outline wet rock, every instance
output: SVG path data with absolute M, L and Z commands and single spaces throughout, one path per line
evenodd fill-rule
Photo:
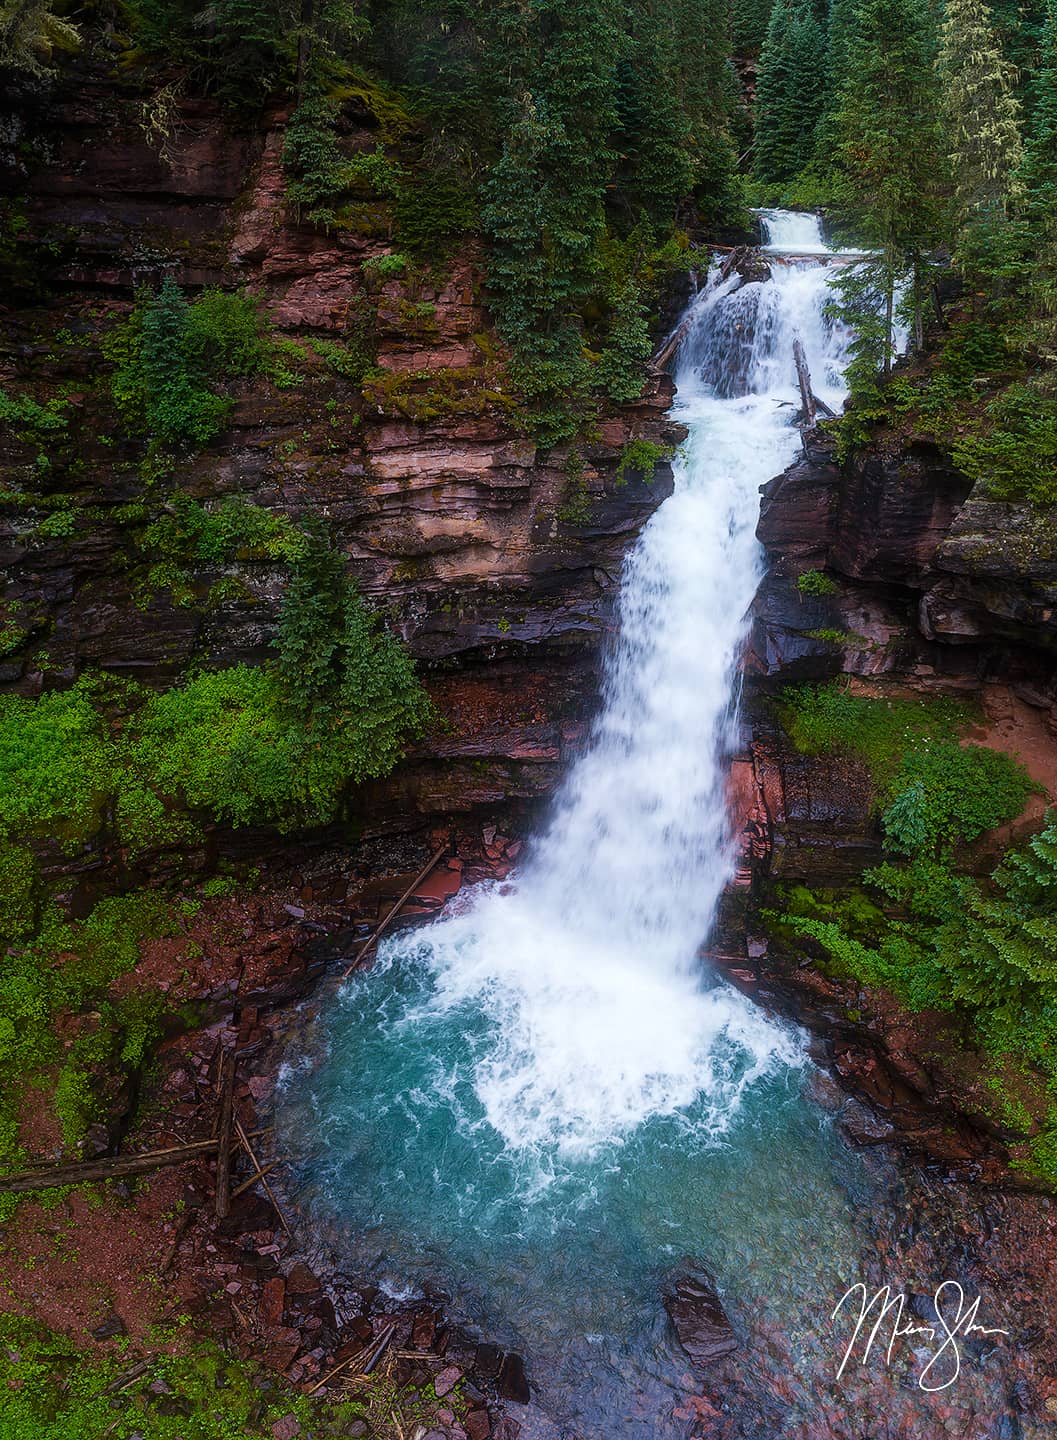
M 850 1096 L 841 1107 L 839 1118 L 840 1128 L 853 1142 L 862 1145 L 878 1144 L 892 1139 L 896 1133 L 895 1126 L 889 1121 L 877 1115 L 866 1106 Z
M 507 1353 L 503 1360 L 498 1379 L 498 1389 L 502 1398 L 521 1404 L 529 1404 L 530 1394 L 523 1358 L 515 1353 Z
M 452 1391 L 462 1377 L 462 1371 L 456 1366 L 448 1366 L 438 1373 L 434 1381 L 434 1387 L 437 1397 L 442 1399 Z
M 470 1410 L 462 1423 L 469 1440 L 489 1440 L 492 1428 L 488 1412 L 483 1409 Z
M 503 1352 L 494 1345 L 486 1343 L 478 1346 L 475 1355 L 473 1367 L 475 1373 L 484 1380 L 495 1379 L 499 1373 L 503 1358 Z
M 286 1278 L 286 1291 L 292 1295 L 310 1295 L 320 1291 L 321 1285 L 316 1275 L 302 1262 L 297 1262 L 289 1272 Z
M 677 1279 L 673 1292 L 665 1297 L 664 1303 L 681 1346 L 694 1363 L 706 1367 L 737 1349 L 739 1343 L 730 1325 L 709 1272 L 696 1264 Z
M 93 1338 L 100 1341 L 112 1338 L 122 1337 L 127 1334 L 126 1326 L 121 1318 L 116 1312 L 112 1311 L 91 1331 Z
M 431 1350 L 435 1338 L 437 1318 L 434 1314 L 420 1314 L 415 1316 L 412 1324 L 411 1341 L 413 1347 L 423 1351 Z

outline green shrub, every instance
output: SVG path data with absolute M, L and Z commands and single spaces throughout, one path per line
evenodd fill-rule
M 378 277 L 384 280 L 395 278 L 404 274 L 409 264 L 407 256 L 401 253 L 395 252 L 369 257 L 363 261 L 362 268 L 365 274 Z
M 891 800 L 882 818 L 888 845 L 904 854 L 913 854 L 925 847 L 970 843 L 985 832 L 1018 816 L 1035 786 L 1021 766 L 1006 754 L 978 745 L 961 745 L 952 740 L 927 740 L 906 754 L 890 786 Z
M 477 216 L 475 199 L 466 181 L 456 173 L 413 172 L 404 177 L 399 186 L 393 210 L 397 242 L 431 261 L 445 257 L 476 228 Z
M 952 450 L 953 461 L 972 479 L 979 481 L 989 495 L 1006 500 L 1027 500 L 1039 506 L 1057 505 L 1057 397 L 1029 384 L 1016 384 L 1010 386 L 988 405 L 985 423 L 975 425 L 955 438 Z
M 657 465 L 671 454 L 671 448 L 640 439 L 634 439 L 627 443 L 621 453 L 613 483 L 618 487 L 624 487 L 630 474 L 640 474 L 646 484 L 651 483 L 655 473 Z
M 134 717 L 129 758 L 132 771 L 160 792 L 233 824 L 272 823 L 282 830 L 333 820 L 349 786 L 386 774 L 402 756 L 405 739 L 420 732 L 433 713 L 406 651 L 382 629 L 346 577 L 339 557 L 317 536 L 294 561 L 293 576 L 281 606 L 276 669 L 241 666 L 203 674 L 163 694 L 151 697 Z
M 29 938 L 36 929 L 38 873 L 32 851 L 2 840 L 0 844 L 0 947 Z
M 340 222 L 340 202 L 353 193 L 371 199 L 391 198 L 399 192 L 400 168 L 386 156 L 380 146 L 373 152 L 345 155 L 336 132 L 341 110 L 340 99 L 316 91 L 305 96 L 292 114 L 285 132 L 282 160 L 287 176 L 286 195 L 298 219 L 329 230 Z
M 8 695 L 0 697 L 0 834 L 9 838 L 56 838 L 71 852 L 90 838 L 100 827 L 105 806 L 115 786 L 116 751 L 87 685 L 81 685 L 68 691 L 47 693 L 35 700 Z
M 838 592 L 839 587 L 833 580 L 822 572 L 817 570 L 808 570 L 799 575 L 796 582 L 798 591 L 803 595 L 817 597 L 833 595 Z
M 966 705 L 944 698 L 926 701 L 881 699 L 852 694 L 839 680 L 823 686 L 792 687 L 783 692 L 779 708 L 784 726 L 797 748 L 808 755 L 844 750 L 864 760 L 879 791 L 888 789 L 906 751 L 926 740 L 951 738 L 973 718 Z
M 110 388 L 119 411 L 131 427 L 164 445 L 187 449 L 199 448 L 220 432 L 231 409 L 231 401 L 210 388 L 215 380 L 261 373 L 270 363 L 273 347 L 266 341 L 264 324 L 257 303 L 246 295 L 209 289 L 191 305 L 169 275 L 156 294 L 141 294 L 132 315 L 107 338 L 103 350 L 115 365 Z
M 249 503 L 240 496 L 229 496 L 209 508 L 182 492 L 177 492 L 166 501 L 165 513 L 146 527 L 140 542 L 143 548 L 169 560 L 216 565 L 238 558 L 264 558 L 289 561 L 302 551 L 306 543 L 303 534 L 283 515 Z

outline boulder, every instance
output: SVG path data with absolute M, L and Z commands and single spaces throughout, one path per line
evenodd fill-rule
M 693 1363 L 705 1368 L 737 1349 L 739 1343 L 730 1325 L 710 1274 L 704 1267 L 695 1264 L 687 1268 L 676 1280 L 673 1292 L 665 1296 L 664 1303 L 681 1346 Z

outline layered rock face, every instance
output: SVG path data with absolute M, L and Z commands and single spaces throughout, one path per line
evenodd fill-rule
M 506 388 L 502 351 L 489 322 L 480 258 L 471 245 L 433 263 L 373 264 L 393 254 L 384 206 L 366 203 L 331 233 L 296 223 L 284 194 L 282 113 L 249 130 L 233 130 L 209 101 L 175 99 L 160 143 L 148 143 L 142 100 L 89 75 L 20 118 L 19 146 L 8 155 L 7 187 L 19 196 L 20 241 L 48 257 L 47 294 L 5 314 L 0 387 L 65 399 L 65 424 L 41 469 L 34 437 L 15 427 L 0 440 L 0 469 L 9 495 L 0 517 L 0 548 L 7 575 L 4 612 L 24 635 L 0 664 L 0 685 L 30 695 L 97 667 L 162 686 L 194 666 L 265 660 L 284 577 L 277 563 L 251 553 L 168 583 L 144 539 L 139 505 L 161 514 L 177 489 L 207 505 L 233 495 L 296 520 L 313 513 L 325 518 L 357 582 L 425 666 L 427 682 L 447 723 L 391 779 L 362 796 L 367 828 L 410 827 L 442 814 L 545 793 L 555 782 L 565 749 L 579 738 L 597 687 L 595 658 L 609 627 L 623 554 L 672 485 L 666 461 L 649 476 L 620 467 L 621 454 L 632 439 L 668 448 L 682 433 L 665 419 L 672 392 L 666 377 L 651 378 L 639 403 L 603 415 L 588 444 L 539 451 Z M 243 286 L 261 298 L 275 333 L 309 345 L 287 362 L 300 381 L 281 389 L 265 379 L 236 383 L 231 426 L 205 450 L 154 478 L 143 467 L 143 446 L 116 436 L 100 339 L 129 311 L 135 286 L 171 273 L 190 295 L 201 285 Z M 344 378 L 319 358 L 332 342 L 370 347 L 368 380 Z M 379 139 L 365 110 L 351 143 L 372 151 Z M 41 524 L 58 509 L 68 522 Z
M 755 602 L 744 676 L 749 746 L 733 767 L 732 797 L 744 838 L 738 882 L 728 894 L 715 949 L 736 984 L 808 1025 L 819 1037 L 819 1054 L 854 1094 L 845 1127 L 859 1143 L 875 1143 L 896 1133 L 937 1159 L 997 1178 L 1004 1173 L 1002 1133 L 990 1117 L 972 1060 L 960 1051 L 957 1020 L 935 1015 L 912 1020 L 893 1001 L 805 967 L 801 955 L 777 951 L 761 911 L 776 904 L 775 884 L 791 884 L 840 891 L 884 858 L 869 772 L 852 756 L 799 754 L 780 726 L 772 702 L 783 686 L 844 676 L 863 693 L 961 696 L 980 702 L 986 724 L 973 738 L 1018 755 L 1042 789 L 1019 824 L 982 841 L 962 860 L 982 874 L 989 872 L 1003 846 L 1033 827 L 1057 791 L 1057 676 L 1054 665 L 1054 517 L 1024 507 L 983 500 L 937 447 L 922 439 L 880 435 L 841 468 L 824 435 L 807 435 L 803 457 L 764 487 L 758 532 L 771 564 Z M 798 588 L 798 576 L 824 571 L 829 584 Z

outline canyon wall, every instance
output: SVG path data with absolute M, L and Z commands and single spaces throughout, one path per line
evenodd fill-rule
M 0 666 L 0 687 L 28 695 L 99 669 L 163 687 L 193 668 L 266 660 L 284 577 L 274 558 L 251 551 L 168 583 L 144 539 L 144 525 L 167 510 L 177 489 L 209 506 L 232 495 L 297 521 L 312 513 L 325 519 L 358 584 L 414 654 L 444 720 L 394 774 L 356 797 L 358 834 L 404 830 L 450 814 L 534 799 L 552 789 L 570 746 L 578 743 L 597 692 L 597 657 L 609 629 L 622 556 L 671 486 L 671 466 L 663 459 L 645 475 L 620 460 L 631 440 L 667 450 L 682 433 L 664 417 L 673 392 L 666 376 L 650 378 L 638 403 L 604 411 L 587 444 L 538 449 L 506 384 L 504 353 L 489 320 L 480 255 L 469 241 L 444 258 L 385 266 L 395 250 L 384 206 L 368 203 L 330 232 L 296 222 L 284 195 L 282 111 L 239 129 L 206 99 L 175 99 L 162 136 L 148 136 L 144 99 L 134 88 L 88 72 L 8 118 L 3 181 L 14 201 L 8 247 L 26 286 L 2 314 L 0 387 L 65 404 L 66 422 L 39 461 L 35 439 L 10 426 L 0 440 L 0 535 L 8 641 Z M 135 289 L 170 273 L 190 296 L 201 286 L 243 287 L 260 297 L 276 336 L 371 347 L 367 380 L 345 378 L 307 351 L 288 360 L 300 381 L 279 387 L 264 378 L 232 383 L 232 421 L 215 442 L 156 477 L 138 442 L 116 433 L 101 340 L 131 308 Z M 354 105 L 349 145 L 368 153 L 380 143 L 375 121 Z

